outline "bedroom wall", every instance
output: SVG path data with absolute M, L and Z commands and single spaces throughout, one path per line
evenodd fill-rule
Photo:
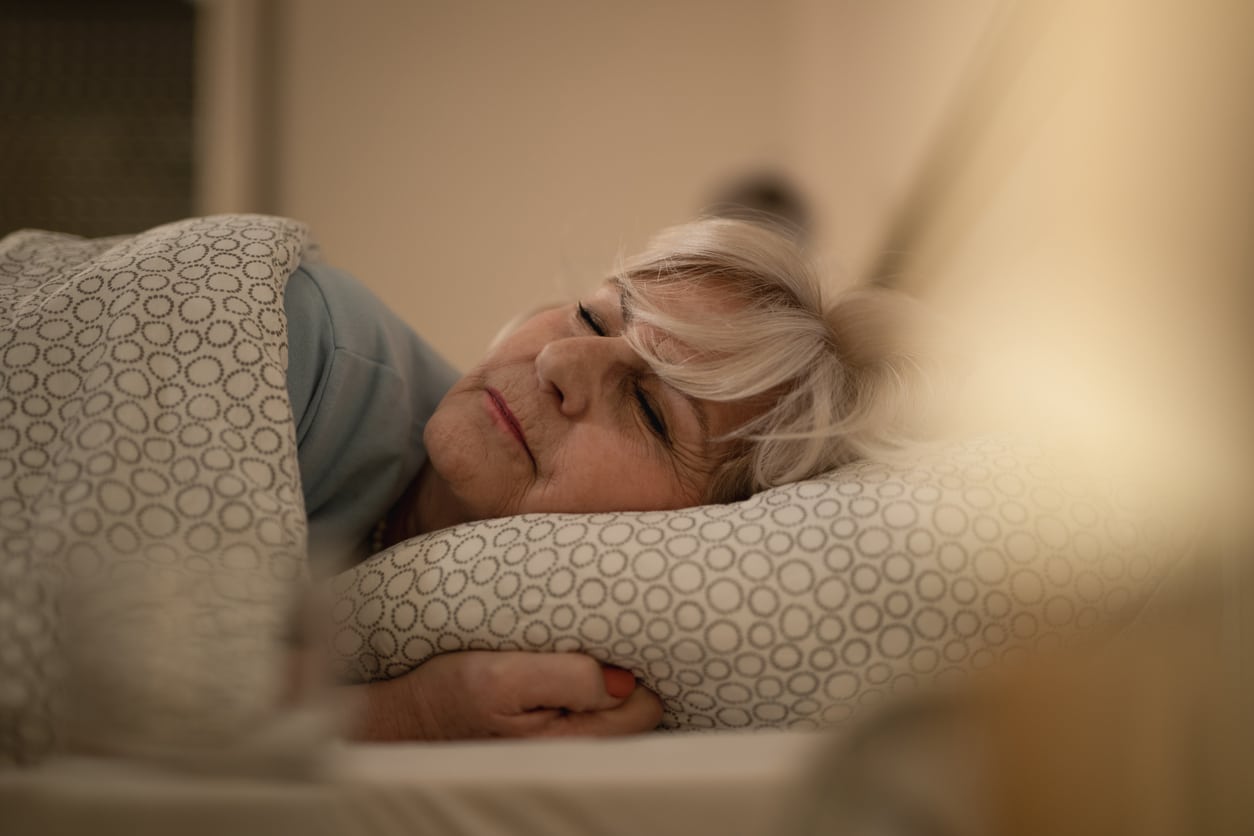
M 594 6 L 578 2 L 512 3 L 418 3 L 384 0 L 361 4 L 304 0 L 278 4 L 277 211 L 310 221 L 332 260 L 349 268 L 380 293 L 456 364 L 472 364 L 499 326 L 519 311 L 578 291 L 607 270 L 619 250 L 637 248 L 654 229 L 690 217 L 721 179 L 780 157 L 781 20 L 767 5 L 756 2 L 648 2 Z
M 472 363 L 500 324 L 521 309 L 577 290 L 660 227 L 692 217 L 732 178 L 762 170 L 782 172 L 801 188 L 813 207 L 816 243 L 835 271 L 855 276 L 874 260 L 886 220 L 896 208 L 997 1 L 973 0 L 954 10 L 937 4 L 751 0 L 590 4 L 561 0 L 536 3 L 417 3 L 400 0 L 210 0 L 201 9 L 210 26 L 201 51 L 218 65 L 205 80 L 204 123 L 217 133 L 203 143 L 201 211 L 260 209 L 310 221 L 331 260 L 354 271 L 459 366 Z
M 786 48 L 781 56 L 788 82 L 783 88 L 791 170 L 813 199 L 817 237 L 834 272 L 852 278 L 864 276 L 883 253 L 887 225 L 897 213 L 971 69 L 976 65 L 1002 2 L 998 0 L 965 0 L 961 3 L 921 3 L 904 0 L 790 0 Z

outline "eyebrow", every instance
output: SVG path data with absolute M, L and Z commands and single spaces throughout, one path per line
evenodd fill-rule
M 709 418 L 707 411 L 703 402 L 694 396 L 669 386 L 672 390 L 677 392 L 691 407 L 696 417 L 702 436 L 702 448 L 708 450 L 711 434 Z M 620 313 L 624 327 L 631 323 L 633 319 L 633 314 L 623 282 L 617 278 L 611 278 L 610 282 L 618 292 L 620 307 Z
M 633 314 L 627 299 L 624 283 L 619 278 L 611 278 L 610 282 L 618 292 L 620 305 L 620 313 L 624 326 L 630 323 L 633 318 Z

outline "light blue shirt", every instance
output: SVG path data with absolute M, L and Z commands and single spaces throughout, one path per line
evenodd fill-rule
M 287 382 L 296 428 L 300 477 L 308 517 L 311 569 L 316 575 L 339 569 L 366 556 L 372 531 L 417 474 L 426 457 L 422 441 L 424 425 L 459 374 L 362 284 L 346 273 L 322 264 L 302 264 L 288 280 L 283 301 L 288 321 L 289 364 Z

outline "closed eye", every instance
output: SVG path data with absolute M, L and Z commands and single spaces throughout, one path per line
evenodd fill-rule
M 650 395 L 641 385 L 639 379 L 633 379 L 631 383 L 631 393 L 642 418 L 649 429 L 665 446 L 672 446 L 671 436 L 663 412 L 654 402 Z M 577 307 L 577 316 L 585 326 L 597 336 L 608 336 L 608 331 L 600 318 L 591 310 L 578 302 Z
M 633 387 L 633 393 L 639 409 L 651 432 L 655 435 L 665 444 L 669 446 L 671 442 L 670 434 L 661 410 L 657 408 L 646 391 L 636 382 Z
M 599 318 L 581 303 L 577 303 L 577 308 L 578 316 L 595 335 L 605 337 L 608 332 Z

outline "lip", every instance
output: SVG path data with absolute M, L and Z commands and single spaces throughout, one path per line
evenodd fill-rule
M 514 437 L 535 465 L 535 459 L 527 443 L 525 435 L 516 417 L 510 409 L 503 395 L 496 389 L 490 386 L 485 388 L 486 405 L 495 422 L 505 431 Z

